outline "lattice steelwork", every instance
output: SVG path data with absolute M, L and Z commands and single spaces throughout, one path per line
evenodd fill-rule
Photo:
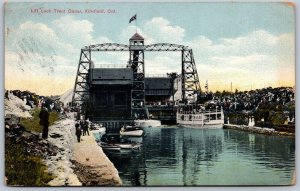
M 145 106 L 145 76 L 144 55 L 144 39 L 140 35 L 136 33 L 129 41 L 130 45 L 129 49 L 130 53 L 129 63 L 131 67 L 133 70 L 133 85 L 131 93 L 131 115 L 134 119 L 137 118 L 148 118 L 148 114 L 147 109 Z
M 182 101 L 195 101 L 199 92 L 200 92 L 200 84 L 194 59 L 192 49 L 189 49 L 189 47 L 181 45 L 164 43 L 161 43 L 157 44 L 153 44 L 145 46 L 145 51 L 181 51 L 182 57 L 182 76 L 181 74 L 182 80 Z
M 72 102 L 74 105 L 82 107 L 82 104 L 89 101 L 89 93 L 88 76 L 89 68 L 93 68 L 93 64 L 91 60 L 91 50 L 89 49 L 82 49 L 81 52 L 77 72 L 74 89 L 73 93 Z
M 134 74 L 134 78 L 132 94 L 132 106 L 133 114 L 142 110 L 144 110 L 145 98 L 145 94 L 144 90 L 145 88 L 144 79 L 145 75 L 144 60 L 144 51 L 180 51 L 182 55 L 182 101 L 190 101 L 195 100 L 200 90 L 200 84 L 194 59 L 192 49 L 186 46 L 174 44 L 164 43 L 152 44 L 148 45 L 131 43 L 133 44 L 128 45 L 113 43 L 106 43 L 102 44 L 92 45 L 84 47 L 81 51 L 79 63 L 76 78 L 72 102 L 77 105 L 81 106 L 84 101 L 88 101 L 89 97 L 89 86 L 87 81 L 89 69 L 94 67 L 91 58 L 91 52 L 96 51 L 130 51 L 130 64 L 133 69 Z
M 128 45 L 113 43 L 105 43 L 103 44 L 99 44 L 87 46 L 83 49 L 87 50 L 90 49 L 92 51 L 129 51 L 129 47 Z
M 195 101 L 200 90 L 200 84 L 194 59 L 192 49 L 187 49 L 189 50 L 182 50 L 182 100 L 185 101 L 193 100 Z

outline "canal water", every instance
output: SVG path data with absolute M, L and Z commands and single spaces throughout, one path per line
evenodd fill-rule
M 108 156 L 118 170 L 124 186 L 182 186 L 187 185 L 191 186 L 204 185 L 290 185 L 295 166 L 295 142 L 293 138 L 255 134 L 241 131 L 226 129 L 199 129 L 178 127 L 157 128 L 145 128 L 145 135 L 142 139 L 143 145 L 139 151 L 128 153 L 110 153 Z

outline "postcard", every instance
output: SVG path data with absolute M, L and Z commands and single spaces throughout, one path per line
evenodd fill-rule
M 113 2 L 6 2 L 4 11 L 5 69 L 5 185 L 10 186 L 121 186 L 125 187 L 148 186 L 294 186 L 296 178 L 295 147 L 295 4 L 286 2 L 142 2 Z

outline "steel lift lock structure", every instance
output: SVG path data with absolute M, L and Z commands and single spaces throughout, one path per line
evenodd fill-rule
M 90 93 L 89 74 L 90 70 L 94 68 L 94 64 L 91 56 L 96 52 L 111 52 L 124 51 L 129 52 L 129 61 L 128 65 L 132 70 L 133 79 L 131 93 L 131 119 L 137 119 L 141 116 L 148 116 L 147 109 L 145 103 L 145 52 L 159 52 L 163 51 L 172 52 L 181 52 L 181 75 L 179 75 L 181 79 L 181 102 L 186 103 L 195 101 L 200 90 L 200 84 L 192 49 L 187 46 L 167 43 L 163 43 L 144 45 L 144 38 L 136 32 L 129 40 L 129 45 L 113 43 L 108 43 L 85 46 L 81 50 L 72 99 L 73 106 L 79 107 L 81 112 L 85 110 L 85 103 L 90 102 Z

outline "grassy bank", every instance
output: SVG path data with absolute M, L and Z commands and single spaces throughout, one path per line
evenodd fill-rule
M 28 153 L 26 150 L 28 149 L 20 142 L 19 144 L 16 140 L 16 138 L 12 138 L 6 137 L 5 140 L 5 175 L 7 179 L 7 185 L 12 186 L 47 186 L 47 183 L 54 178 L 52 175 L 47 172 L 47 168 L 43 162 L 43 157 L 34 155 L 33 153 Z M 33 117 L 29 119 L 22 118 L 19 123 L 24 126 L 28 131 L 42 132 L 42 128 L 39 125 L 39 116 L 40 109 L 36 109 L 31 112 Z M 49 121 L 51 125 L 59 119 L 58 113 L 54 112 L 50 112 Z
M 7 179 L 7 185 L 12 186 L 47 186 L 47 183 L 55 177 L 47 173 L 47 169 L 45 165 L 42 160 L 42 157 L 32 155 L 26 152 L 26 148 L 22 145 L 14 142 L 8 138 L 6 138 L 5 143 L 5 175 Z
M 42 132 L 42 127 L 40 127 L 39 122 L 40 119 L 39 118 L 40 109 L 39 108 L 35 108 L 37 109 L 32 110 L 31 115 L 34 117 L 30 118 L 21 118 L 20 123 L 22 125 L 28 130 L 30 131 L 34 131 L 40 133 Z M 50 112 L 49 119 L 49 126 L 53 125 L 55 121 L 57 121 L 59 118 L 59 114 L 56 112 Z

